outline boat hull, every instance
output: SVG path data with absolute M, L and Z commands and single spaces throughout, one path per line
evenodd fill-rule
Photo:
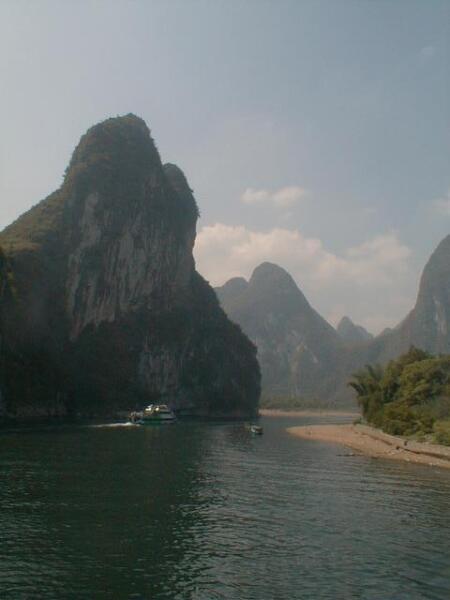
M 176 421 L 175 417 L 169 417 L 165 418 L 159 417 L 161 418 L 147 418 L 141 419 L 137 421 L 137 424 L 146 426 L 161 425 L 171 424 Z

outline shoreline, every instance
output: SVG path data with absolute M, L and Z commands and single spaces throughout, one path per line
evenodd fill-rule
M 260 408 L 259 413 L 260 416 L 276 417 L 276 416 L 299 417 L 342 417 L 357 418 L 361 417 L 361 413 L 350 411 L 344 411 L 324 409 L 320 409 L 312 410 L 314 409 L 295 410 Z
M 450 447 L 436 444 L 414 442 L 400 437 L 389 435 L 377 429 L 364 425 L 318 425 L 291 427 L 287 429 L 288 433 L 301 438 L 343 445 L 364 455 L 377 459 L 382 458 L 445 468 L 450 468 Z

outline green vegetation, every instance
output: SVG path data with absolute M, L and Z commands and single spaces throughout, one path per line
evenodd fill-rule
M 366 365 L 366 368 L 354 374 L 349 384 L 355 391 L 364 416 L 368 422 L 393 435 L 413 436 L 419 439 L 426 439 L 450 446 L 450 355 L 443 355 L 435 357 L 412 346 L 409 351 L 396 360 L 390 361 L 386 367 Z
M 0 240 L 6 254 L 11 255 L 18 251 L 29 250 L 36 250 L 44 243 L 53 240 L 56 236 L 55 232 L 61 222 L 63 207 L 63 195 L 58 191 L 50 195 L 44 200 L 30 209 L 0 233 Z
M 16 300 L 17 294 L 16 284 L 14 274 L 9 261 L 2 247 L 0 245 L 0 297 L 2 304 L 0 308 L 0 325 L 1 323 L 1 315 L 6 303 Z

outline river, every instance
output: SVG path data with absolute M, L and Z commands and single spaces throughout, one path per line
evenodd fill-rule
M 56 599 L 214 600 L 331 599 L 403 600 L 450 598 L 450 471 L 353 455 L 343 447 L 295 438 L 286 433 L 286 427 L 317 422 L 337 422 L 333 419 L 263 417 L 264 436 L 252 436 L 241 423 L 183 423 L 162 427 L 61 427 L 1 432 L 0 437 L 0 599 Z

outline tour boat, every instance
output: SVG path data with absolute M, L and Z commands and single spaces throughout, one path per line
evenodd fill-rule
M 173 423 L 176 419 L 176 417 L 172 410 L 165 404 L 151 404 L 141 411 L 131 413 L 130 417 L 131 421 L 141 425 L 145 425 L 161 423 Z
M 255 424 L 252 424 L 250 427 L 250 431 L 254 434 L 258 435 L 262 435 L 263 431 L 263 427 Z

